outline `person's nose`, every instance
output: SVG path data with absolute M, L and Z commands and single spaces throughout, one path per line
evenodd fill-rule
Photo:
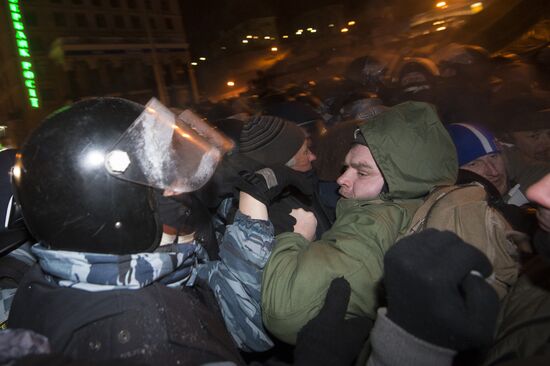
M 338 178 L 336 182 L 337 182 L 338 185 L 342 186 L 349 187 L 350 183 L 350 170 L 348 167 Z
M 499 175 L 499 172 L 495 165 L 491 162 L 487 162 L 485 165 L 485 171 L 488 176 L 490 176 L 494 177 Z
M 310 149 L 309 154 L 309 161 L 312 162 L 316 160 L 317 158 L 317 157 Z

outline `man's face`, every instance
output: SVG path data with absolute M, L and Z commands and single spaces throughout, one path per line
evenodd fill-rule
M 370 151 L 366 146 L 357 144 L 353 146 L 347 154 L 345 160 L 346 171 L 336 180 L 340 187 L 339 192 L 344 198 L 363 199 L 369 199 L 376 198 L 381 192 L 384 185 L 384 179 Z
M 539 129 L 541 130 L 514 132 L 511 133 L 511 135 L 513 142 L 520 151 L 528 158 L 545 162 L 550 161 L 550 129 Z
M 504 161 L 502 155 L 499 153 L 490 153 L 492 154 L 485 155 L 460 167 L 463 169 L 471 171 L 483 177 L 492 183 L 502 195 L 506 194 L 508 191 L 508 180 Z
M 312 169 L 312 162 L 316 160 L 317 157 L 315 155 L 310 149 L 308 143 L 308 139 L 306 139 L 301 147 L 291 160 L 295 163 L 291 166 L 290 166 L 293 170 L 301 172 L 306 172 Z

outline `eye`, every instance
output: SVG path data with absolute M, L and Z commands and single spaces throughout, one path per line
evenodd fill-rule
M 365 177 L 369 175 L 367 173 L 359 172 L 358 171 L 358 175 L 362 177 Z

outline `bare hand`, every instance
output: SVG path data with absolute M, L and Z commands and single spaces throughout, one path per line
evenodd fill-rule
M 312 212 L 300 208 L 298 209 L 293 209 L 290 214 L 290 215 L 296 219 L 296 223 L 294 226 L 294 232 L 300 234 L 309 241 L 313 241 L 315 239 L 315 235 L 317 223 L 315 216 Z

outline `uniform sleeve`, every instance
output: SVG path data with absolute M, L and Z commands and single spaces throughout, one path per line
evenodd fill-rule
M 237 345 L 241 350 L 260 352 L 270 349 L 273 344 L 262 324 L 260 304 L 260 291 L 262 272 L 271 252 L 274 242 L 274 230 L 272 224 L 268 221 L 252 219 L 238 211 L 233 224 L 228 226 L 220 246 L 220 261 L 213 261 L 200 266 L 197 271 L 198 276 L 207 281 L 214 294 L 219 305 L 226 326 Z

